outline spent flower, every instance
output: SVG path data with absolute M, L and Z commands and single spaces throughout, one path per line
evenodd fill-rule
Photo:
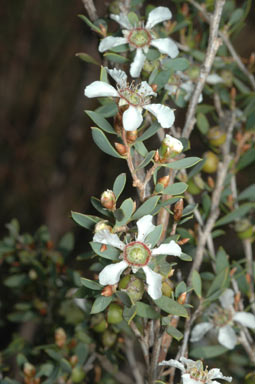
M 173 125 L 175 118 L 174 111 L 170 108 L 161 104 L 151 104 L 150 101 L 151 96 L 155 96 L 157 95 L 146 81 L 141 82 L 138 86 L 133 83 L 129 84 L 127 81 L 127 76 L 125 72 L 115 68 L 111 70 L 107 68 L 108 72 L 117 83 L 117 87 L 115 88 L 111 85 L 102 81 L 96 81 L 87 86 L 84 91 L 85 95 L 90 98 L 97 97 L 114 97 L 119 98 L 119 106 L 125 106 L 129 107 L 124 112 L 122 118 L 123 126 L 126 131 L 133 131 L 137 130 L 143 121 L 142 113 L 143 109 L 148 111 L 155 116 L 159 123 L 164 128 L 169 128 Z
M 120 240 L 117 234 L 110 233 L 108 230 L 103 230 L 96 233 L 95 234 L 92 241 L 112 246 L 122 251 L 120 257 L 123 261 L 108 265 L 99 273 L 99 281 L 101 285 L 113 285 L 119 282 L 121 274 L 126 268 L 130 267 L 135 274 L 140 268 L 144 271 L 146 278 L 146 282 L 148 286 L 148 294 L 155 300 L 161 297 L 162 293 L 161 289 L 162 281 L 162 276 L 151 269 L 149 265 L 152 257 L 163 254 L 166 255 L 181 256 L 182 251 L 180 247 L 176 242 L 172 240 L 167 244 L 162 244 L 158 247 L 153 249 L 146 239 L 147 237 L 155 228 L 152 222 L 152 215 L 146 215 L 137 221 L 138 234 L 136 240 L 126 244 Z
M 135 51 L 135 56 L 130 68 L 130 73 L 132 77 L 139 77 L 145 61 L 149 48 L 152 47 L 156 48 L 160 53 L 168 55 L 171 58 L 175 58 L 179 52 L 176 43 L 170 38 L 158 38 L 153 28 L 156 25 L 172 18 L 172 13 L 167 7 L 156 7 L 149 13 L 147 21 L 145 25 L 142 22 L 135 26 L 130 22 L 127 15 L 123 13 L 119 14 L 112 14 L 109 16 L 123 27 L 122 33 L 124 37 L 118 37 L 108 36 L 101 40 L 98 48 L 100 52 L 104 52 L 115 47 L 125 44 L 129 44 L 130 51 Z

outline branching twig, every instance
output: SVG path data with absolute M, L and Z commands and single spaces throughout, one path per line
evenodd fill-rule
M 82 0 L 82 2 L 88 14 L 90 19 L 93 21 L 97 20 L 98 18 L 97 12 L 94 4 L 93 0 Z
M 221 42 L 218 36 L 219 25 L 224 4 L 225 4 L 225 0 L 219 0 L 216 2 L 214 14 L 210 16 L 210 25 L 209 42 L 206 54 L 205 59 L 200 71 L 200 75 L 197 83 L 192 97 L 189 104 L 182 136 L 188 138 L 192 132 L 195 122 L 195 117 L 196 107 L 199 101 L 200 96 L 204 87 L 207 77 L 210 72 L 216 54 Z
M 126 344 L 125 352 L 133 375 L 135 379 L 136 384 L 144 384 L 143 376 L 139 370 L 136 359 L 135 360 L 134 349 L 134 341 L 131 339 L 127 337 L 125 337 L 125 346 Z

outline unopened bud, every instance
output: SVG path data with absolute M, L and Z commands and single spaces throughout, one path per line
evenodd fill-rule
M 115 292 L 116 291 L 116 287 L 113 285 L 108 285 L 104 287 L 101 293 L 102 296 L 108 297 L 112 296 Z
M 207 182 L 210 188 L 214 189 L 215 185 L 214 179 L 210 176 L 208 176 Z
M 154 92 L 156 92 L 158 87 L 158 85 L 154 83 L 150 85 L 152 86 L 151 87 Z
M 100 252 L 105 252 L 107 249 L 107 245 L 103 244 L 102 245 L 100 248 Z
M 234 277 L 233 276 L 235 273 L 237 269 L 236 267 L 235 267 L 231 269 L 230 272 L 230 277 Z
M 128 143 L 131 144 L 136 141 L 138 134 L 137 130 L 133 130 L 135 131 L 127 131 L 126 134 L 126 138 Z
M 35 369 L 34 365 L 33 365 L 28 362 L 27 361 L 24 365 L 23 371 L 25 376 L 30 377 L 28 378 L 34 377 L 36 373 L 36 369 Z
M 234 306 L 236 311 L 238 311 L 239 301 L 240 303 L 241 297 L 241 293 L 239 292 L 235 295 L 234 300 Z
M 163 186 L 165 189 L 168 185 L 170 180 L 170 176 L 168 175 L 166 176 L 162 176 L 164 177 L 159 178 L 158 183 L 163 185 Z
M 160 158 L 158 149 L 155 153 L 154 158 L 154 160 L 156 163 L 159 162 Z
M 184 238 L 182 239 L 178 241 L 177 240 L 178 245 L 183 245 L 189 242 L 190 240 L 190 238 Z
M 231 89 L 230 95 L 232 100 L 235 100 L 236 98 L 236 92 L 237 94 L 236 89 L 237 88 L 233 87 Z
M 178 298 L 178 300 L 177 300 L 179 304 L 183 305 L 184 304 L 186 300 L 187 292 L 183 292 Z
M 101 203 L 103 207 L 109 210 L 114 211 L 116 208 L 116 198 L 114 192 L 110 190 L 107 190 L 103 192 L 101 196 Z
M 95 226 L 94 231 L 96 233 L 102 230 L 109 230 L 107 231 L 112 232 L 112 227 L 108 224 L 107 220 L 103 220 L 99 221 Z
M 102 24 L 99 24 L 99 27 L 101 31 L 103 36 L 106 37 L 107 35 L 107 31 L 106 27 Z
M 78 356 L 76 355 L 72 355 L 70 358 L 70 363 L 73 368 L 78 362 Z
M 177 139 L 169 135 L 166 135 L 166 136 L 162 142 L 159 152 L 160 160 L 163 161 L 167 160 L 176 156 L 176 155 L 181 153 L 183 149 L 183 146 L 181 142 Z
M 36 280 L 38 276 L 36 271 L 34 269 L 30 269 L 28 274 L 30 279 L 32 280 Z
M 187 17 L 189 13 L 189 7 L 187 3 L 184 3 L 181 9 L 181 14 L 182 12 L 183 16 Z
M 55 331 L 55 342 L 58 347 L 61 348 L 65 345 L 66 341 L 66 333 L 63 328 L 57 328 Z
M 115 141 L 114 145 L 118 153 L 122 156 L 126 156 L 127 154 L 127 150 L 126 146 L 120 143 L 116 142 Z
M 174 206 L 173 213 L 174 211 L 174 222 L 179 222 L 181 220 L 183 212 L 183 199 L 180 199 Z

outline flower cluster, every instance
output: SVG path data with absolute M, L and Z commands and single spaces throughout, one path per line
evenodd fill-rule
M 181 370 L 182 374 L 182 384 L 220 384 L 216 379 L 221 379 L 231 383 L 233 377 L 229 377 L 223 376 L 219 368 L 215 368 L 208 371 L 207 367 L 204 369 L 202 361 L 195 361 L 181 357 L 180 361 L 172 359 L 168 361 L 163 361 L 158 365 L 164 366 L 164 365 L 177 368 Z
M 148 286 L 148 294 L 155 300 L 161 297 L 162 293 L 161 288 L 162 280 L 162 276 L 151 269 L 149 265 L 152 257 L 163 254 L 166 255 L 181 256 L 182 251 L 180 247 L 176 242 L 172 240 L 167 244 L 161 244 L 159 247 L 152 249 L 146 238 L 155 228 L 152 222 L 153 217 L 150 215 L 146 215 L 137 221 L 138 234 L 136 240 L 126 244 L 115 234 L 111 233 L 107 228 L 96 232 L 92 241 L 112 246 L 122 251 L 121 257 L 122 261 L 114 264 L 107 265 L 99 274 L 99 281 L 101 285 L 113 285 L 119 282 L 121 274 L 126 268 L 130 267 L 135 274 L 140 268 L 144 271 L 146 278 L 146 282 Z
M 146 55 L 150 47 L 153 47 L 158 49 L 160 53 L 165 54 L 174 59 L 179 53 L 176 43 L 170 38 L 157 38 L 155 32 L 151 29 L 156 25 L 172 18 L 172 13 L 167 7 L 157 7 L 150 12 L 145 26 L 142 24 L 135 26 L 131 24 L 127 15 L 123 13 L 118 15 L 114 14 L 111 14 L 111 18 L 120 24 L 124 29 L 122 32 L 124 37 L 117 37 L 109 36 L 103 39 L 102 40 L 99 45 L 99 51 L 104 52 L 112 48 L 125 44 L 129 44 L 130 50 L 135 51 L 135 56 L 130 68 L 130 73 L 132 77 L 137 78 L 140 74 L 146 59 Z
M 234 304 L 234 292 L 230 289 L 226 289 L 225 291 L 219 298 L 222 307 L 212 306 L 210 312 L 211 316 L 209 322 L 203 322 L 198 324 L 193 328 L 191 336 L 191 342 L 195 342 L 200 340 L 206 333 L 212 330 L 216 331 L 218 334 L 218 340 L 220 344 L 229 349 L 233 349 L 237 343 L 237 339 L 235 329 L 234 327 L 240 325 L 253 329 L 255 329 L 255 317 L 253 314 L 241 311 L 235 311 L 233 304 Z

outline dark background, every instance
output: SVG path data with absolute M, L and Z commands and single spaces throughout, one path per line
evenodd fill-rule
M 0 94 L 1 98 L 0 119 L 0 179 L 1 215 L 0 234 L 5 233 L 4 224 L 15 217 L 20 221 L 23 231 L 33 231 L 42 224 L 47 224 L 54 239 L 69 230 L 79 230 L 70 218 L 70 210 L 94 213 L 88 200 L 91 195 L 99 196 L 104 189 L 110 188 L 116 176 L 126 169 L 125 163 L 104 155 L 92 141 L 90 130 L 91 123 L 84 113 L 84 109 L 93 109 L 96 105 L 96 99 L 86 99 L 83 93 L 85 85 L 98 78 L 99 67 L 82 62 L 74 54 L 78 52 L 86 52 L 100 60 L 97 50 L 98 38 L 76 15 L 86 13 L 81 0 L 3 0 L 0 6 Z M 254 32 L 255 32 L 253 7 L 246 27 L 234 42 L 240 54 L 247 58 L 255 47 Z M 99 0 L 95 2 L 100 17 L 104 15 L 107 3 Z M 150 3 L 172 7 L 169 1 L 155 1 Z M 247 178 L 243 178 L 243 185 L 247 186 Z M 199 143 L 195 143 L 195 147 L 199 148 Z M 112 31 L 118 26 L 114 25 Z

